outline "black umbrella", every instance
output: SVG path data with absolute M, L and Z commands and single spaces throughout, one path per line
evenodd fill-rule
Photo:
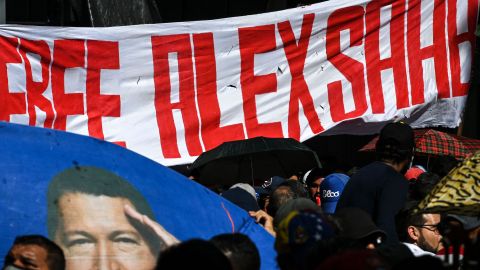
M 266 179 L 273 176 L 289 177 L 299 172 L 304 172 L 314 167 L 320 167 L 320 163 L 315 152 L 296 140 L 288 138 L 274 138 L 256 137 L 250 139 L 226 142 L 215 148 L 201 154 L 191 166 L 191 170 L 198 175 L 199 182 L 207 186 L 220 184 L 221 185 L 231 185 L 240 182 L 252 183 L 256 179 Z

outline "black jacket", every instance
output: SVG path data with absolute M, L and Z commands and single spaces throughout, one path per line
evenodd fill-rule
M 408 184 L 407 180 L 390 166 L 382 162 L 376 161 L 362 168 L 349 180 L 342 193 L 336 208 L 337 210 L 346 207 L 357 207 L 362 209 L 371 215 L 372 219 L 378 227 L 386 232 L 387 236 L 386 242 L 391 243 L 398 242 L 395 226 L 395 216 L 402 208 L 406 201 L 408 190 Z

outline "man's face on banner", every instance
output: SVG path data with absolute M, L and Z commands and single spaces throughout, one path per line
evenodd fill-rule
M 98 196 L 81 193 L 66 193 L 60 197 L 58 204 L 60 219 L 59 226 L 54 239 L 65 252 L 67 270 L 111 269 L 128 270 L 150 270 L 155 268 L 157 254 L 153 254 L 142 236 L 128 220 L 123 208 L 127 204 L 134 207 L 128 199 L 118 197 Z

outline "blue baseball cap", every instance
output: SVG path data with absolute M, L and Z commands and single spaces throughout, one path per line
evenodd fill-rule
M 267 195 L 271 194 L 274 190 L 282 184 L 286 182 L 286 179 L 282 177 L 276 176 L 274 176 L 269 179 L 263 182 L 262 186 L 256 187 L 254 187 L 257 194 L 258 195 Z
M 331 214 L 335 212 L 337 202 L 338 202 L 341 194 L 345 186 L 350 178 L 346 175 L 341 173 L 334 173 L 325 177 L 325 179 L 321 182 L 320 186 L 321 206 L 324 213 Z

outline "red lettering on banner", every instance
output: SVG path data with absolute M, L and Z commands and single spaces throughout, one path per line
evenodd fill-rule
M 435 75 L 439 98 L 449 97 L 450 91 L 448 76 L 448 67 L 446 54 L 445 23 L 446 10 L 445 1 L 439 0 L 435 0 L 433 18 L 433 45 L 421 48 L 421 35 L 420 31 L 421 21 L 421 4 L 420 0 L 410 0 L 408 6 L 407 21 L 408 19 L 407 42 L 412 100 L 412 105 L 421 104 L 425 102 L 424 91 L 424 84 L 422 60 L 434 57 Z
M 121 107 L 119 95 L 109 95 L 101 94 L 100 83 L 102 69 L 119 69 L 119 55 L 118 42 L 108 41 L 87 40 L 87 47 L 88 52 L 87 57 L 87 68 L 86 91 L 86 102 L 88 121 L 88 127 L 89 135 L 104 140 L 104 137 L 102 119 L 103 116 L 118 117 L 120 116 Z M 120 145 L 126 147 L 126 143 L 122 141 L 123 142 L 114 142 Z
M 199 156 L 203 151 L 200 143 L 199 132 L 199 124 L 196 107 L 194 85 L 194 78 L 190 38 L 189 34 L 178 34 L 180 35 L 158 36 L 151 36 L 154 67 L 155 101 L 156 117 L 159 131 L 163 154 L 165 158 L 181 158 L 179 151 L 176 136 L 176 130 L 172 110 L 175 109 L 180 109 L 182 114 L 185 130 L 185 138 L 188 151 L 191 156 Z M 171 94 L 171 87 L 168 54 L 173 52 L 177 52 L 179 79 L 179 102 L 172 103 L 170 98 Z
M 64 83 L 65 69 L 70 68 L 84 68 L 85 64 L 85 55 L 84 40 L 54 40 L 54 53 L 53 51 L 54 62 L 52 65 L 52 94 L 55 107 L 57 114 L 54 124 L 54 129 L 66 130 L 66 119 L 68 115 L 80 115 L 84 114 L 84 110 L 83 93 L 65 93 L 65 85 Z
M 328 97 L 331 110 L 331 117 L 334 122 L 338 122 L 347 119 L 358 117 L 364 114 L 368 107 L 366 99 L 364 73 L 364 68 L 362 63 L 349 57 L 341 52 L 340 41 L 340 32 L 344 30 L 348 29 L 350 34 L 350 46 L 358 46 L 362 44 L 363 34 L 363 25 L 364 11 L 363 7 L 355 6 L 335 10 L 329 17 L 327 22 L 326 49 L 327 59 L 350 81 L 355 107 L 353 111 L 346 113 L 343 99 L 342 86 L 341 81 L 336 81 L 328 84 Z
M 233 124 L 220 127 L 220 120 L 221 114 L 217 96 L 217 83 L 215 55 L 213 37 L 212 33 L 193 34 L 195 62 L 196 80 L 198 105 L 202 124 L 201 129 L 203 142 L 206 150 L 211 149 L 226 141 L 240 140 L 246 138 L 243 129 L 242 124 Z
M 384 113 L 385 109 L 385 104 L 381 76 L 381 71 L 391 68 L 393 69 L 393 76 L 396 94 L 396 101 L 397 109 L 408 107 L 409 103 L 406 70 L 404 40 L 404 26 L 405 0 L 380 0 L 371 2 L 367 5 L 366 22 L 366 32 L 365 45 L 368 82 L 373 113 Z M 380 59 L 380 43 L 379 39 L 380 29 L 380 13 L 381 7 L 392 5 L 391 19 L 390 24 L 390 45 L 391 57 L 384 59 Z
M 49 65 L 51 58 L 50 50 L 48 44 L 44 41 L 40 40 L 36 41 L 31 40 L 21 39 L 20 44 L 20 52 L 24 60 L 25 64 L 26 79 L 27 99 L 29 119 L 29 125 L 36 126 L 36 115 L 35 106 L 46 113 L 46 118 L 44 122 L 44 127 L 52 128 L 53 122 L 55 115 L 52 104 L 48 99 L 43 96 L 43 95 L 49 83 L 50 75 Z M 41 57 L 40 63 L 41 67 L 42 81 L 38 82 L 34 81 L 33 77 L 31 64 L 27 56 L 27 53 L 32 53 Z
M 258 123 L 257 110 L 255 98 L 257 94 L 262 94 L 276 92 L 277 86 L 276 74 L 272 73 L 264 75 L 254 75 L 254 55 L 276 50 L 275 28 L 275 25 L 270 25 L 242 28 L 238 28 L 241 62 L 241 72 L 240 77 L 242 89 L 243 105 L 247 134 L 249 138 L 260 136 L 273 137 L 283 137 L 281 122 L 263 123 Z
M 448 3 L 448 14 L 447 18 L 448 22 L 448 35 L 450 58 L 450 67 L 452 86 L 452 96 L 454 97 L 467 95 L 469 86 L 468 82 L 462 83 L 461 80 L 460 56 L 459 49 L 459 44 L 466 42 L 470 42 L 471 48 L 471 57 L 466 61 L 472 61 L 475 45 L 475 33 L 478 9 L 478 0 L 468 0 L 468 31 L 464 33 L 458 34 L 457 29 L 456 17 L 457 17 L 457 0 L 450 0 Z
M 22 63 L 21 58 L 17 51 L 18 42 L 18 38 L 12 38 L 4 37 L 0 36 L 0 107 L 0 121 L 9 121 L 12 114 L 26 114 L 26 108 L 25 93 L 13 93 L 9 92 L 8 80 L 7 63 Z
M 306 56 L 307 56 L 309 41 L 312 30 L 315 14 L 305 14 L 303 20 L 300 37 L 297 44 L 291 25 L 289 21 L 282 22 L 278 24 L 279 31 L 284 46 L 284 50 L 289 64 L 290 72 L 292 77 L 290 95 L 288 121 L 288 131 L 289 137 L 300 140 L 299 107 L 299 100 L 301 103 L 310 126 L 313 132 L 317 134 L 323 131 L 319 118 L 313 104 L 313 100 L 311 96 L 303 74 Z

